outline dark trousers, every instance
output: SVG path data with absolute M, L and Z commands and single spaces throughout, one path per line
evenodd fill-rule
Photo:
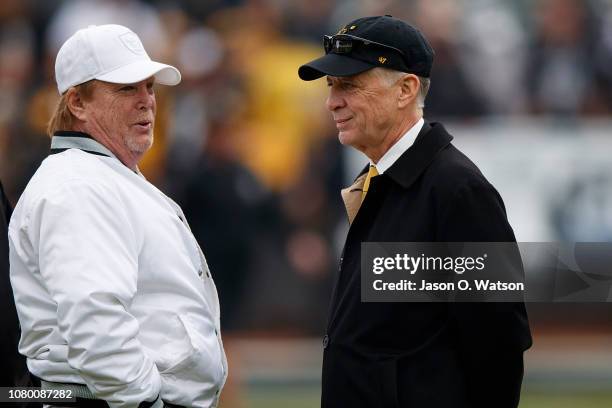
M 55 408 L 73 407 L 84 408 L 109 408 L 108 404 L 103 400 L 96 400 L 79 398 L 77 397 L 75 402 L 59 402 L 55 403 L 45 404 L 46 407 Z

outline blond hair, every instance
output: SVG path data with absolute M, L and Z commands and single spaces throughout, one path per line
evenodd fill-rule
M 82 99 L 90 100 L 93 94 L 94 84 L 97 80 L 91 80 L 75 86 L 62 94 L 48 123 L 47 129 L 47 133 L 51 138 L 55 132 L 62 130 L 73 130 L 76 118 L 70 110 L 67 103 L 67 97 L 70 90 L 74 88 L 80 95 Z

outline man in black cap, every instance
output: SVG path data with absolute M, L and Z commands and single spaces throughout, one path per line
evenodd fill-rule
M 515 242 L 513 231 L 508 223 L 503 202 L 499 194 L 471 161 L 451 144 L 452 138 L 441 124 L 424 122 L 423 110 L 434 53 L 424 36 L 412 26 L 390 16 L 358 18 L 344 27 L 336 34 L 324 37 L 325 55 L 298 68 L 300 78 L 307 81 L 326 76 L 330 92 L 326 102 L 338 129 L 340 142 L 364 153 L 370 161 L 350 187 L 342 191 L 351 224 L 340 263 L 340 270 L 331 300 L 327 332 L 323 340 L 322 407 L 386 407 L 469 408 L 480 407 L 513 408 L 518 405 L 523 372 L 523 352 L 532 344 L 524 303 L 361 303 L 360 260 L 361 242 Z

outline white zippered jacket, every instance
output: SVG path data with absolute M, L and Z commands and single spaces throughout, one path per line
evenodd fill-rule
M 216 289 L 204 257 L 178 206 L 144 178 L 121 163 L 109 150 L 86 135 L 78 132 L 59 132 L 52 140 L 52 154 L 45 159 L 29 183 L 14 210 L 9 227 L 11 281 L 22 331 L 19 349 L 26 357 L 30 371 L 45 381 L 86 384 L 96 397 L 107 401 L 111 407 L 134 407 L 143 401 L 153 401 L 159 396 L 163 401 L 183 406 L 215 407 L 227 375 L 227 364 L 220 335 L 219 306 Z

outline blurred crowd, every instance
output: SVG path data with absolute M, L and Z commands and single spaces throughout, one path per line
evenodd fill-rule
M 157 87 L 158 107 L 154 146 L 140 166 L 146 177 L 181 204 L 210 264 L 222 300 L 222 322 L 228 330 L 272 330 L 298 334 L 319 334 L 323 328 L 332 282 L 347 224 L 339 191 L 350 179 L 333 124 L 324 110 L 325 82 L 304 83 L 297 78 L 297 67 L 322 53 L 322 35 L 335 33 L 342 24 L 365 15 L 391 14 L 420 26 L 436 51 L 430 95 L 426 101 L 425 118 L 473 122 L 501 115 L 546 115 L 564 120 L 611 115 L 612 104 L 612 0 L 378 0 L 190 0 L 180 1 L 158 0 L 3 0 L 0 4 L 0 176 L 14 204 L 34 171 L 48 153 L 49 141 L 45 126 L 58 98 L 54 80 L 54 58 L 61 44 L 75 31 L 90 24 L 120 23 L 138 33 L 151 57 L 177 66 L 184 77 L 181 85 L 170 89 Z

